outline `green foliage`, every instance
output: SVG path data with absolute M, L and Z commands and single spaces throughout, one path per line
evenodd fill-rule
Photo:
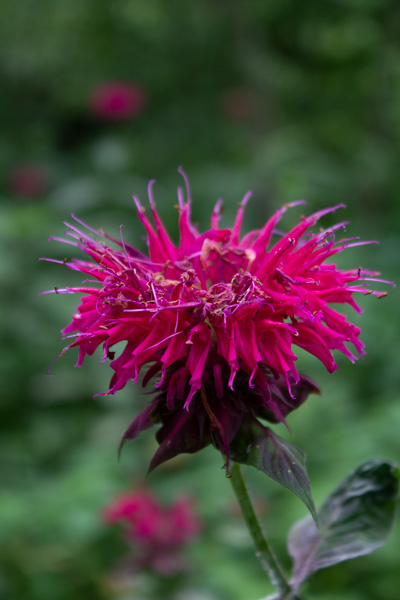
M 96 355 L 80 370 L 72 370 L 77 356 L 67 355 L 53 364 L 48 378 L 47 367 L 63 348 L 57 332 L 68 323 L 78 299 L 67 296 L 36 296 L 40 291 L 77 282 L 76 276 L 59 265 L 37 262 L 39 256 L 71 257 L 75 249 L 45 242 L 49 235 L 62 235 L 62 221 L 72 213 L 117 237 L 122 222 L 126 241 L 144 247 L 131 199 L 133 192 L 145 203 L 147 179 L 157 177 L 156 203 L 169 229 L 176 233 L 176 168 L 182 163 L 193 185 L 195 219 L 204 227 L 216 198 L 225 197 L 224 221 L 228 224 L 246 190 L 255 190 L 244 224 L 257 226 L 284 202 L 306 197 L 309 211 L 344 201 L 349 207 L 342 218 L 353 222 L 347 233 L 381 241 L 381 246 L 355 248 L 342 258 L 343 266 L 380 269 L 387 280 L 399 273 L 400 101 L 400 4 L 383 0 L 307 0 L 301 3 L 289 0 L 223 2 L 207 0 L 141 2 L 137 0 L 2 0 L 0 20 L 0 125 L 3 137 L 0 142 L 1 358 L 0 448 L 3 459 L 0 469 L 0 597 L 33 600 L 167 598 L 166 588 L 149 573 L 124 580 L 114 569 L 127 550 L 123 540 L 101 522 L 101 510 L 120 491 L 142 484 L 146 467 L 155 449 L 151 430 L 125 449 L 119 464 L 116 458 L 120 436 L 148 399 L 132 386 L 113 398 L 92 395 L 105 391 L 110 374 Z M 296 445 L 307 452 L 309 473 L 316 499 L 326 497 L 333 481 L 370 456 L 398 458 L 400 421 L 398 382 L 398 300 L 394 291 L 385 299 L 362 298 L 366 313 L 360 321 L 369 356 L 355 366 L 339 359 L 339 371 L 330 377 L 314 359 L 300 355 L 300 370 L 315 378 L 322 388 L 322 399 L 312 398 L 288 419 Z M 171 498 L 180 493 L 193 494 L 205 526 L 198 543 L 189 550 L 192 565 L 179 593 L 187 600 L 201 593 L 209 600 L 255 600 L 269 593 L 260 567 L 255 563 L 248 536 L 230 503 L 231 495 L 218 454 L 207 448 L 201 455 L 176 459 L 147 479 L 161 496 Z M 385 600 L 397 589 L 399 544 L 395 534 L 384 549 L 369 557 L 314 574 L 312 592 L 318 600 L 371 598 Z M 148 102 L 140 116 L 124 122 L 102 121 L 90 112 L 88 99 L 93 87 L 105 81 L 137 82 L 146 91 Z M 301 503 L 250 468 L 250 483 L 273 542 L 283 553 L 283 534 L 303 513 Z M 10 173 L 24 163 L 42 169 L 43 181 L 32 194 L 16 190 Z M 295 208 L 282 222 L 282 229 L 301 213 Z M 357 581 L 357 591 L 349 587 L 348 581 Z
M 319 527 L 308 517 L 295 525 L 289 534 L 288 547 L 294 562 L 294 567 L 292 580 L 295 591 L 313 572 L 372 552 L 384 545 L 392 528 L 396 514 L 396 506 L 398 498 L 399 476 L 399 468 L 390 463 L 375 459 L 365 462 L 345 479 L 335 492 L 330 495 L 318 513 Z

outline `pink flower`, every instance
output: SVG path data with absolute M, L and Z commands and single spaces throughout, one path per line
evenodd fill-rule
M 368 289 L 369 281 L 375 281 L 376 274 L 362 269 L 340 270 L 330 260 L 344 249 L 365 243 L 355 238 L 335 240 L 336 233 L 344 229 L 345 222 L 313 234 L 312 229 L 319 219 L 344 205 L 325 209 L 303 218 L 289 233 L 276 237 L 275 227 L 285 211 L 299 202 L 282 207 L 259 229 L 240 236 L 241 223 L 250 192 L 242 200 L 232 229 L 219 229 L 220 200 L 212 213 L 210 230 L 201 234 L 190 221 L 190 192 L 186 176 L 181 172 L 186 182 L 186 201 L 182 187 L 178 189 L 180 239 L 179 247 L 172 243 L 155 209 L 151 181 L 148 190 L 154 228 L 150 223 L 139 200 L 135 197 L 139 217 L 147 233 L 149 250 L 148 255 L 100 231 L 93 230 L 74 217 L 89 233 L 67 222 L 69 240 L 63 240 L 86 253 L 90 259 L 61 262 L 69 268 L 87 274 L 87 279 L 81 287 L 57 289 L 57 293 L 77 293 L 82 295 L 81 303 L 64 333 L 65 338 L 73 340 L 65 350 L 74 347 L 80 349 L 77 366 L 81 366 L 86 355 L 92 355 L 99 346 L 103 346 L 103 361 L 110 359 L 114 372 L 108 393 L 114 394 L 130 381 L 136 382 L 144 370 L 143 387 L 156 377 L 156 396 L 127 429 L 122 440 L 133 439 L 143 430 L 156 423 L 162 423 L 156 437 L 160 445 L 150 465 L 150 469 L 182 452 L 196 452 L 210 443 L 219 448 L 229 463 L 229 447 L 246 427 L 260 418 L 275 422 L 284 422 L 287 415 L 305 401 L 309 393 L 318 391 L 317 385 L 296 371 L 296 347 L 304 349 L 322 362 L 330 373 L 337 368 L 332 351 L 339 351 L 352 360 L 364 354 L 364 347 L 359 338 L 360 330 L 331 304 L 349 304 L 357 313 L 362 312 L 353 297 L 357 294 L 385 295 Z M 113 349 L 120 342 L 125 342 L 125 347 L 117 357 Z
M 197 536 L 201 528 L 200 522 L 194 511 L 192 500 L 185 497 L 175 500 L 170 507 L 163 507 L 150 491 L 139 491 L 117 497 L 103 512 L 103 520 L 108 524 L 123 523 L 127 538 L 133 549 L 140 558 L 141 565 L 149 567 L 164 574 L 170 574 L 181 569 L 184 563 L 179 555 L 183 547 Z
M 139 116 L 142 112 L 146 103 L 146 95 L 143 89 L 136 84 L 125 82 L 108 82 L 97 87 L 92 91 L 89 100 L 91 108 L 94 114 L 102 119 L 116 121 L 124 121 Z
M 112 504 L 105 509 L 103 515 L 104 520 L 110 524 L 122 521 L 133 522 L 140 522 L 149 515 L 152 515 L 152 521 L 157 520 L 160 510 L 158 503 L 151 493 L 147 492 L 136 492 L 129 494 L 120 496 L 115 499 Z M 148 520 L 146 527 L 148 529 L 153 529 Z

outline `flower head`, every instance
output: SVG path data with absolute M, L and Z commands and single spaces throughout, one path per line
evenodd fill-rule
M 146 103 L 146 95 L 143 89 L 136 84 L 125 82 L 108 82 L 95 88 L 91 93 L 89 101 L 92 110 L 95 115 L 105 120 L 120 121 L 125 121 L 139 115 L 143 110 Z
M 75 259 L 63 264 L 88 276 L 82 287 L 57 289 L 56 293 L 77 293 L 83 296 L 72 321 L 63 331 L 65 337 L 73 340 L 67 348 L 77 347 L 79 351 L 77 366 L 81 366 L 86 355 L 92 355 L 100 345 L 103 349 L 103 361 L 110 359 L 113 372 L 108 393 L 113 394 L 143 374 L 143 386 L 154 380 L 155 397 L 124 433 L 123 440 L 135 438 L 139 432 L 155 423 L 162 423 L 157 435 L 160 446 L 151 463 L 150 469 L 182 452 L 195 452 L 212 442 L 229 461 L 230 446 L 242 429 L 260 418 L 275 422 L 285 422 L 286 415 L 305 401 L 309 393 L 319 391 L 314 382 L 298 374 L 296 348 L 302 348 L 319 359 L 331 373 L 337 368 L 332 351 L 339 351 L 353 361 L 364 352 L 359 329 L 331 305 L 348 304 L 361 313 L 353 297 L 357 294 L 385 295 L 368 289 L 377 274 L 362 269 L 340 270 L 329 260 L 346 248 L 364 243 L 355 238 L 335 240 L 336 233 L 344 229 L 345 222 L 313 234 L 312 229 L 319 219 L 343 206 L 325 209 L 303 218 L 293 229 L 276 240 L 276 225 L 285 211 L 299 202 L 280 208 L 261 229 L 240 236 L 243 215 L 250 193 L 242 200 L 232 229 L 219 229 L 221 201 L 217 203 L 211 218 L 211 230 L 201 234 L 190 221 L 190 190 L 185 174 L 181 171 L 186 183 L 186 200 L 183 188 L 178 188 L 180 241 L 179 246 L 173 244 L 156 211 L 150 182 L 148 192 L 154 226 L 150 222 L 139 200 L 134 197 L 140 219 L 148 236 L 148 255 L 100 231 L 93 230 L 74 217 L 84 229 L 67 222 L 69 241 L 89 256 L 87 261 Z M 125 342 L 125 349 L 116 357 L 113 349 L 118 342 Z

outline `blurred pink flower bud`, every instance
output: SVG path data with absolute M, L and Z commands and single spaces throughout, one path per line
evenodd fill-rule
M 148 492 L 143 492 L 139 491 L 129 494 L 125 494 L 117 497 L 103 512 L 103 518 L 106 523 L 113 524 L 121 521 L 132 522 L 136 522 L 142 518 L 143 514 L 149 513 L 155 513 L 159 511 L 159 505 L 153 496 Z
M 134 492 L 119 496 L 103 511 L 103 520 L 110 525 L 121 521 L 125 527 L 126 536 L 137 558 L 136 563 L 151 568 L 155 571 L 164 575 L 170 575 L 182 569 L 185 563 L 180 553 L 183 546 L 187 544 L 197 535 L 201 528 L 200 521 L 195 513 L 191 499 L 186 497 L 177 499 L 170 507 L 163 507 L 149 490 Z
M 91 92 L 89 102 L 91 109 L 96 116 L 106 120 L 119 121 L 125 121 L 136 117 L 140 115 L 145 107 L 147 98 L 144 90 L 137 84 L 126 82 L 108 82 L 95 87 Z

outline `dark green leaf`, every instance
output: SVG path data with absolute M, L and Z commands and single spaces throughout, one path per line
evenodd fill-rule
M 354 471 L 325 502 L 318 514 L 319 530 L 309 517 L 297 523 L 289 533 L 288 548 L 294 562 L 293 581 L 295 590 L 313 572 L 362 555 L 371 553 L 384 544 L 390 532 L 394 520 L 398 490 L 399 469 L 391 463 L 374 459 L 363 464 Z
M 230 448 L 232 458 L 239 463 L 252 466 L 265 473 L 279 484 L 289 489 L 305 503 L 313 518 L 317 519 L 309 480 L 305 466 L 305 453 L 300 449 L 274 433 L 268 428 L 257 422 L 240 430 Z

